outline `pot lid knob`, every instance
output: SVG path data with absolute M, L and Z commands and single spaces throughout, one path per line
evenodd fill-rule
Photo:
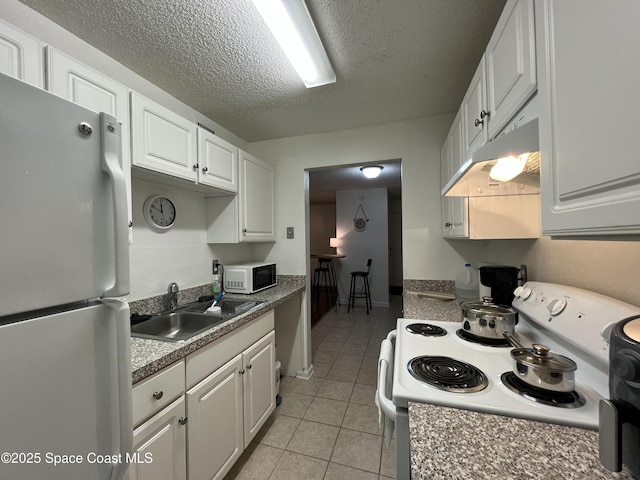
M 543 357 L 548 357 L 550 354 L 550 347 L 540 344 L 533 344 L 532 347 L 536 356 Z
M 482 299 L 483 305 L 491 305 L 493 302 L 493 298 L 489 296 L 483 296 Z

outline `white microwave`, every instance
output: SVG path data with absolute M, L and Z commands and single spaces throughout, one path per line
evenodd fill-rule
M 277 285 L 276 263 L 250 263 L 248 264 L 224 266 L 224 290 L 229 293 L 251 294 Z

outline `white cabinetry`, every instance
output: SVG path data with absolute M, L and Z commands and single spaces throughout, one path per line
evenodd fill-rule
M 198 127 L 198 162 L 199 167 L 198 178 L 199 183 L 219 188 L 228 192 L 233 193 L 237 192 L 238 188 L 238 155 L 239 149 L 233 145 L 201 127 Z
M 542 215 L 543 233 L 551 235 L 638 234 L 640 230 L 640 169 L 637 113 L 640 109 L 638 90 L 640 83 L 640 64 L 637 60 L 640 43 L 635 32 L 640 21 L 640 2 L 603 2 L 596 0 L 564 0 L 555 2 L 539 1 L 536 5 L 537 43 L 539 79 Z
M 187 180 L 193 183 L 197 181 L 197 130 L 195 124 L 164 107 L 132 91 L 131 96 L 132 128 L 132 162 L 133 166 Z
M 468 237 L 468 223 L 467 219 L 468 209 L 468 201 L 466 197 L 442 197 L 442 234 L 443 238 L 464 238 Z M 443 187 L 461 165 L 463 157 L 462 152 L 462 139 L 463 135 L 462 114 L 462 108 L 456 116 L 442 148 L 441 155 L 441 178 Z
M 533 0 L 508 0 L 463 100 L 464 150 L 464 161 L 468 160 L 473 152 L 480 146 L 496 136 L 505 125 L 527 101 L 536 90 L 535 36 Z
M 274 372 L 275 354 L 274 311 L 266 314 L 197 352 L 187 357 L 187 385 L 192 385 L 187 392 L 187 409 L 189 417 L 188 440 L 188 468 L 190 480 L 209 479 L 221 479 L 227 473 L 275 408 L 275 383 Z
M 47 90 L 72 102 L 97 112 L 105 112 L 115 117 L 121 124 L 122 139 L 121 158 L 126 182 L 129 224 L 131 226 L 132 219 L 131 206 L 131 179 L 129 107 L 129 90 L 124 86 L 51 47 L 47 47 Z
M 15 28 L 5 23 L 0 20 L 0 72 L 11 76 L 41 88 L 43 87 L 42 48 L 40 41 Z
M 133 435 L 135 461 L 130 463 L 129 480 L 156 480 L 162 478 L 169 478 L 173 480 L 186 480 L 186 429 L 185 400 L 183 395 L 135 429 Z
M 245 152 L 240 151 L 239 157 L 239 180 L 238 195 L 234 197 L 216 197 L 207 199 L 207 243 L 269 242 L 274 242 L 276 238 L 275 231 L 275 167 Z
M 130 467 L 130 480 L 154 480 L 159 478 L 186 479 L 186 422 L 184 389 L 185 391 L 185 361 L 179 361 L 135 385 L 133 389 L 133 421 L 136 426 L 134 430 L 134 452 L 137 457 Z

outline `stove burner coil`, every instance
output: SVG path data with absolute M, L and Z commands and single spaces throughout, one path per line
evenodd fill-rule
M 419 323 L 415 323 L 406 326 L 406 330 L 411 333 L 429 337 L 435 337 L 444 336 L 448 333 L 444 328 L 437 326 L 429 324 Z
M 511 345 L 506 338 L 491 338 L 481 337 L 462 329 L 455 331 L 459 337 L 466 341 L 478 344 L 485 346 L 496 347 L 511 347 Z
M 429 385 L 442 390 L 454 393 L 474 393 L 485 389 L 488 385 L 488 379 L 480 370 L 473 366 L 464 362 L 449 357 L 437 356 L 421 356 L 411 360 L 408 365 L 408 370 L 413 377 Z
M 513 371 L 502 373 L 501 378 L 504 385 L 513 392 L 527 399 L 544 405 L 562 408 L 577 408 L 583 406 L 585 402 L 584 398 L 575 391 L 569 392 L 558 392 L 535 387 L 530 385 L 518 378 Z

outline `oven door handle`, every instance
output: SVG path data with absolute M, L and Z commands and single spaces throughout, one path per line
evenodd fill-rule
M 378 365 L 377 403 L 384 415 L 395 423 L 396 413 L 396 408 L 391 399 L 391 392 L 387 392 L 387 387 L 392 385 L 393 365 L 393 359 L 396 335 L 396 331 L 392 330 L 388 335 L 386 339 L 382 341 Z

